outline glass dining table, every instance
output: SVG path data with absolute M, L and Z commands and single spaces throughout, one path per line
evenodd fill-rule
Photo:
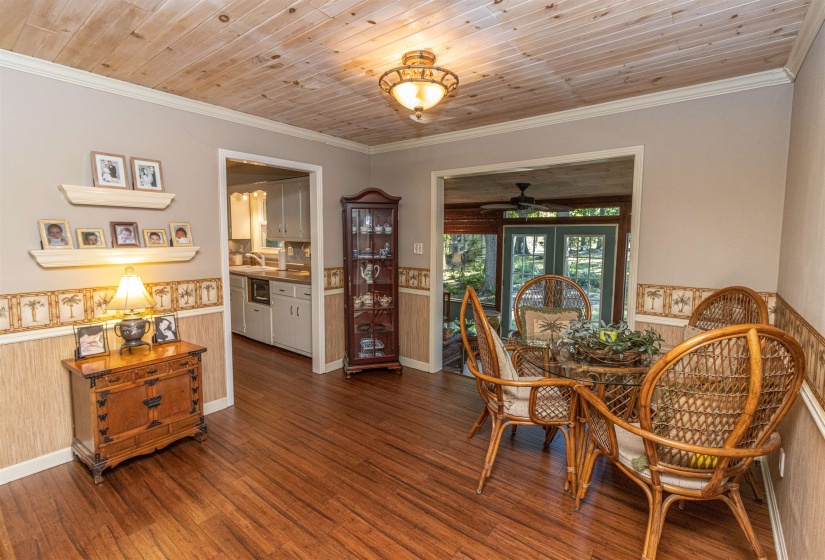
M 510 337 L 510 345 L 514 347 L 514 359 L 521 363 L 522 369 L 542 376 L 569 379 L 589 388 L 601 398 L 612 412 L 627 421 L 632 422 L 636 420 L 639 391 L 649 369 L 657 357 L 646 356 L 634 359 L 622 360 L 622 356 L 608 356 L 601 359 L 585 352 L 568 341 L 553 339 L 543 336 L 528 336 L 520 335 Z M 575 495 L 577 480 L 576 472 L 580 472 L 589 441 L 589 431 L 584 415 L 579 408 L 577 393 L 573 392 L 570 404 L 570 411 L 573 421 L 569 431 L 570 443 L 574 450 L 574 466 L 568 469 L 568 478 L 564 486 Z

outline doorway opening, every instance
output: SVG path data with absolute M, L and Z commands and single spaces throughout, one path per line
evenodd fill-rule
M 467 286 L 473 286 L 480 297 L 488 319 L 494 328 L 499 324 L 502 337 L 506 338 L 515 327 L 512 312 L 514 296 L 527 280 L 542 274 L 556 274 L 572 278 L 585 290 L 593 308 L 593 319 L 608 322 L 628 321 L 632 328 L 636 295 L 632 288 L 636 277 L 638 236 L 630 234 L 639 228 L 643 147 L 623 149 L 477 167 L 434 172 L 432 186 L 433 216 L 431 317 L 432 333 L 430 349 L 431 371 L 438 371 L 446 360 L 463 364 L 465 356 L 452 356 L 462 351 L 457 321 L 462 297 Z M 451 335 L 456 338 L 456 348 L 448 348 Z M 524 183 L 531 183 L 526 193 L 531 199 L 525 199 Z
M 301 316 L 311 334 L 311 344 L 308 340 L 295 341 L 304 344 L 298 351 L 312 356 L 312 372 L 324 373 L 325 357 L 325 327 L 323 297 L 323 206 L 322 167 L 316 165 L 221 149 L 219 153 L 219 181 L 223 297 L 226 303 L 224 315 L 224 333 L 227 379 L 227 406 L 234 403 L 232 364 L 232 348 L 233 322 L 233 310 L 237 321 L 239 305 L 246 304 L 249 298 L 231 291 L 239 289 L 230 280 L 230 261 L 239 258 L 249 260 L 254 252 L 256 264 L 264 264 L 272 270 L 278 270 L 277 260 L 282 258 L 292 272 L 304 274 L 310 279 L 310 289 L 306 295 L 311 302 L 310 316 Z M 263 325 L 256 325 L 263 333 L 266 329 L 266 320 Z M 272 315 L 270 310 L 270 332 L 272 332 Z

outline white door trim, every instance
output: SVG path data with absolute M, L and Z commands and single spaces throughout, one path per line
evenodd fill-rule
M 441 324 L 443 313 L 442 307 L 443 279 L 440 268 L 443 261 L 444 179 L 451 177 L 497 173 L 532 167 L 545 167 L 554 165 L 584 162 L 626 156 L 634 156 L 634 171 L 631 216 L 631 249 L 629 285 L 627 297 L 629 326 L 633 328 L 635 324 L 636 292 L 635 287 L 637 283 L 639 235 L 641 220 L 641 206 L 644 145 L 624 148 L 559 156 L 516 162 L 506 162 L 481 166 L 435 171 L 431 173 L 431 226 L 430 268 L 431 272 L 430 309 L 430 332 L 429 371 L 433 372 L 441 370 L 442 356 Z
M 225 301 L 229 301 L 228 221 L 227 206 L 226 158 L 244 160 L 289 169 L 309 172 L 312 253 L 311 272 L 312 302 L 312 371 L 316 373 L 324 373 L 325 359 L 325 336 L 324 293 L 323 273 L 324 269 L 323 232 L 323 193 L 322 166 L 223 149 L 218 149 L 220 227 L 222 263 L 223 296 Z M 224 318 L 224 332 L 226 355 L 227 387 L 227 404 L 231 407 L 234 403 L 231 327 L 231 318 L 227 308 Z

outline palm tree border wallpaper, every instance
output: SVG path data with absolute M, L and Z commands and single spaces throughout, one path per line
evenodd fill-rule
M 93 322 L 103 320 L 107 305 L 116 291 L 117 286 L 110 286 L 54 291 L 11 294 L 0 294 L 0 335 L 4 334 Z M 146 288 L 159 303 L 155 310 L 160 312 L 216 307 L 223 304 L 222 283 L 220 277 L 194 280 L 174 281 L 146 284 Z M 188 296 L 188 301 L 180 296 L 182 291 Z

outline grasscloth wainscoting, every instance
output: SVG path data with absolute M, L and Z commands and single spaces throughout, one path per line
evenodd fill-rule
M 0 469 L 68 448 L 71 444 L 72 420 L 68 372 L 61 366 L 61 360 L 71 356 L 75 346 L 74 338 L 71 334 L 60 336 L 0 345 L 0 361 L 3 365 L 3 373 L 0 377 L 0 428 Z M 203 354 L 204 398 L 206 404 L 226 397 L 225 354 L 223 335 L 223 313 L 217 312 L 178 319 L 182 338 L 208 348 L 208 352 Z M 115 335 L 110 335 L 111 351 L 117 351 L 118 346 Z

